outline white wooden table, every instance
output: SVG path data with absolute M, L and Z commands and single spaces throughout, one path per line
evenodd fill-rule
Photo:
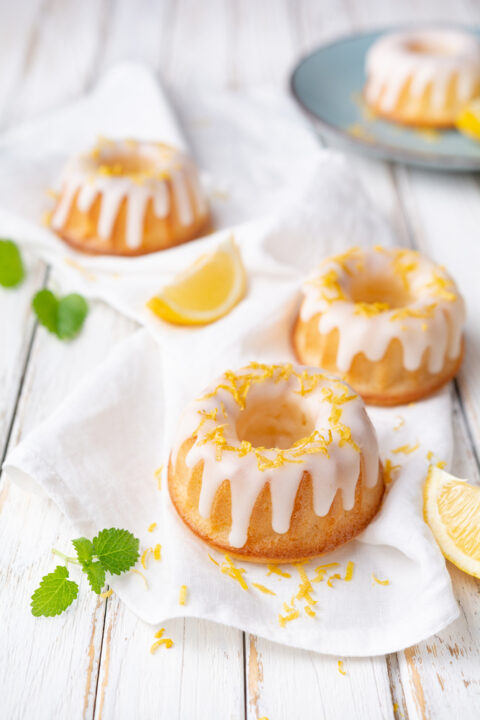
M 32 618 L 28 600 L 41 575 L 52 570 L 51 547 L 67 547 L 73 531 L 52 502 L 24 493 L 3 479 L 0 488 L 0 718 L 149 720 L 153 718 L 283 720 L 417 718 L 473 720 L 480 717 L 480 590 L 478 581 L 449 567 L 462 614 L 450 628 L 415 647 L 384 657 L 343 660 L 347 675 L 339 675 L 336 658 L 285 648 L 230 628 L 192 619 L 170 621 L 166 627 L 176 646 L 149 655 L 153 630 L 136 619 L 114 596 L 105 601 L 83 591 L 74 610 L 54 619 Z M 150 62 L 172 89 L 185 85 L 238 89 L 261 82 L 284 86 L 294 60 L 320 42 L 356 30 L 418 20 L 441 20 L 480 25 L 480 3 L 476 0 L 136 0 L 19 0 L 0 3 L 0 122 L 3 129 L 73 98 L 91 87 L 100 73 L 119 59 L 136 58 Z M 404 243 L 431 254 L 452 271 L 466 297 L 469 313 L 467 357 L 455 386 L 456 473 L 477 482 L 480 444 L 480 289 L 480 189 L 477 176 L 448 176 L 366 161 L 352 155 L 352 162 L 374 199 L 392 223 Z M 0 291 L 0 457 L 48 414 L 105 355 L 110 348 L 134 330 L 134 324 L 101 303 L 94 303 L 83 333 L 74 343 L 61 344 L 36 325 L 29 305 L 33 293 L 56 278 L 43 263 L 28 257 L 28 278 L 17 291 Z

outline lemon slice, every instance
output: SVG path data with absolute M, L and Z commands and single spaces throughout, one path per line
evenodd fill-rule
M 165 287 L 147 302 L 147 307 L 161 319 L 171 323 L 183 325 L 201 325 L 211 323 L 226 315 L 244 297 L 246 286 L 246 275 L 239 250 L 232 236 L 228 241 L 223 243 L 213 252 L 200 256 L 195 262 L 176 278 L 172 284 Z
M 437 467 L 432 466 L 429 473 L 424 489 L 424 517 L 443 553 L 452 563 L 465 572 L 476 577 L 480 578 L 480 488 L 472 485 L 451 475 Z
M 459 130 L 471 138 L 478 141 L 480 140 L 480 99 L 476 99 L 467 105 L 461 112 L 456 121 L 456 125 Z

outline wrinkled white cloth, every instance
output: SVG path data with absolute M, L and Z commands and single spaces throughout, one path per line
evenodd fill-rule
M 356 541 L 303 567 L 311 578 L 319 565 L 338 562 L 321 583 L 314 583 L 315 617 L 307 616 L 303 599 L 294 601 L 300 615 L 282 627 L 278 619 L 299 589 L 299 568 L 282 566 L 288 577 L 268 573 L 266 566 L 235 562 L 244 569 L 248 592 L 210 560 L 209 555 L 222 566 L 226 559 L 196 539 L 180 522 L 169 500 L 164 473 L 160 491 L 154 470 L 166 464 L 178 416 L 183 406 L 220 372 L 252 361 L 292 361 L 289 334 L 298 305 L 301 280 L 324 255 L 357 244 L 392 243 L 388 229 L 372 208 L 344 159 L 319 148 L 294 115 L 278 121 L 283 130 L 289 129 L 289 148 L 304 148 L 306 157 L 295 165 L 295 183 L 284 184 L 273 197 L 265 187 L 263 199 L 252 200 L 263 219 L 236 226 L 233 231 L 248 272 L 248 296 L 226 317 L 205 328 L 183 328 L 164 325 L 143 308 L 148 297 L 194 258 L 229 235 L 229 229 L 173 250 L 134 260 L 80 257 L 86 272 L 76 273 L 64 260 L 73 254 L 36 223 L 31 206 L 12 189 L 7 207 L 3 196 L 4 178 L 0 177 L 0 227 L 10 234 L 70 273 L 84 292 L 101 297 L 147 326 L 115 349 L 107 360 L 43 423 L 10 453 L 4 466 L 11 478 L 29 489 L 42 488 L 69 518 L 78 532 L 89 535 L 106 526 L 127 527 L 141 539 L 142 549 L 162 543 L 162 561 L 149 557 L 145 574 L 149 589 L 135 573 L 111 579 L 111 586 L 135 613 L 148 622 L 157 623 L 176 616 L 201 617 L 228 624 L 288 645 L 339 655 L 371 655 L 388 653 L 413 644 L 444 628 L 459 615 L 445 563 L 422 517 L 422 486 L 430 458 L 450 462 L 452 451 L 451 413 L 449 389 L 415 405 L 390 409 L 368 409 L 378 434 L 382 458 L 398 466 L 379 514 Z M 141 135 L 146 106 L 155 114 L 155 128 L 164 116 L 171 142 L 177 129 L 164 97 L 145 71 L 128 66 L 115 70 L 91 97 L 58 114 L 57 140 L 63 151 L 70 147 L 68 136 L 62 136 L 62 117 L 78 125 L 97 102 L 95 127 L 104 134 Z M 251 153 L 242 168 L 262 155 L 257 141 L 264 135 L 268 104 L 243 106 L 239 98 L 228 98 L 218 105 L 222 123 L 237 122 L 245 137 L 242 151 Z M 0 142 L 0 151 L 10 164 L 33 144 L 41 121 Z M 32 183 L 24 192 L 32 198 L 44 184 L 39 181 L 53 148 L 38 151 Z M 255 195 L 262 196 L 262 181 L 281 180 L 283 164 L 260 164 Z M 231 192 L 244 199 L 252 195 L 248 175 L 236 178 Z M 130 119 L 113 127 L 103 120 L 106 106 Z M 344 577 L 347 561 L 355 562 L 353 580 L 326 582 L 332 571 Z M 132 112 L 127 90 L 140 88 L 139 107 Z M 187 604 L 179 605 L 180 586 L 188 587 Z M 286 138 L 274 130 L 278 153 Z M 239 200 L 231 219 L 243 218 Z M 408 454 L 392 450 L 407 445 L 415 449 Z M 268 587 L 275 595 L 264 594 L 253 583 Z M 229 225 L 226 208 L 221 225 Z

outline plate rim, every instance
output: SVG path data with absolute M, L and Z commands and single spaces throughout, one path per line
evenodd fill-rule
M 432 23 L 422 23 L 398 25 L 349 33 L 340 35 L 330 41 L 321 44 L 300 57 L 290 73 L 288 86 L 293 97 L 305 114 L 313 121 L 314 125 L 319 125 L 329 134 L 341 140 L 343 144 L 360 147 L 365 154 L 392 161 L 434 169 L 442 169 L 451 171 L 480 172 L 480 158 L 476 160 L 465 156 L 461 158 L 449 157 L 432 152 L 403 149 L 378 141 L 373 142 L 353 136 L 338 126 L 333 124 L 309 108 L 299 95 L 295 83 L 299 72 L 305 63 L 325 50 L 363 37 L 378 36 L 388 32 L 396 32 L 408 29 L 418 29 L 424 27 L 446 27 L 451 28 L 452 24 L 444 22 Z M 480 36 L 480 26 L 471 26 L 459 23 L 455 23 L 454 27 Z

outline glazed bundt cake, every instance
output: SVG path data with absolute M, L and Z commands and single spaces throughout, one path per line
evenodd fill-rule
M 378 510 L 384 491 L 383 471 L 379 459 L 376 435 L 361 399 L 341 380 L 316 368 L 307 368 L 290 364 L 267 365 L 254 362 L 236 372 L 227 371 L 187 408 L 182 417 L 171 454 L 168 473 L 169 492 L 178 514 L 194 534 L 214 547 L 251 561 L 266 562 L 294 561 L 325 553 L 350 540 L 363 530 Z

